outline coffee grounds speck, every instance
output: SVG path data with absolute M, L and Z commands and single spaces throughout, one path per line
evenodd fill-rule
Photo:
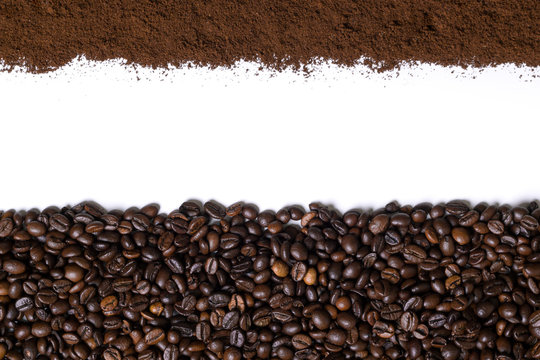
M 442 204 L 423 203 L 412 206 L 392 202 L 376 210 L 351 210 L 344 213 L 315 202 L 307 208 L 291 205 L 276 211 L 258 209 L 254 204 L 237 203 L 227 207 L 213 201 L 202 204 L 189 200 L 167 215 L 155 204 L 122 210 L 109 210 L 92 201 L 60 208 L 52 205 L 43 210 L 0 211 L 0 358 L 25 359 L 131 360 L 224 359 L 424 359 L 540 359 L 540 209 L 537 202 L 514 206 L 481 203 L 476 205 L 457 200 Z
M 394 69 L 404 62 L 481 67 L 506 63 L 535 67 L 540 65 L 540 19 L 537 0 L 481 1 L 402 0 L 328 1 L 177 1 L 165 0 L 119 1 L 33 1 L 5 0 L 0 3 L 0 58 L 8 69 L 20 65 L 33 72 L 53 70 L 80 56 L 99 61 L 120 58 L 131 64 L 160 68 L 190 64 L 214 67 L 220 66 L 231 67 L 239 60 L 258 61 L 264 67 L 279 70 L 289 67 L 301 69 L 306 65 L 326 60 L 348 67 L 362 61 L 379 71 Z

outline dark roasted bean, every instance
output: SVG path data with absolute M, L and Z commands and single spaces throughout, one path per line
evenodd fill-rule
M 226 209 L 221 205 L 213 201 L 208 202 L 204 204 L 204 209 L 207 214 L 216 219 L 220 219 L 225 217 L 226 215 Z
M 540 209 L 535 202 L 519 207 L 482 205 L 472 206 L 462 200 L 436 205 L 400 206 L 396 201 L 372 212 L 350 211 L 343 215 L 318 203 L 311 203 L 307 212 L 296 206 L 259 212 L 256 206 L 238 203 L 226 208 L 212 201 L 203 205 L 191 200 L 168 214 L 160 214 L 157 204 L 108 212 L 92 201 L 66 208 L 51 207 L 40 212 L 34 209 L 27 212 L 0 211 L 0 357 L 11 359 L 68 358 L 117 360 L 207 358 L 211 360 L 253 358 L 306 359 L 340 358 L 505 359 L 540 358 Z

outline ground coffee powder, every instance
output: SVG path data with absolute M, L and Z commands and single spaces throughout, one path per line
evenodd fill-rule
M 24 64 L 32 71 L 45 71 L 61 66 L 81 54 L 93 60 L 123 58 L 132 63 L 156 67 L 192 63 L 213 66 L 229 66 L 239 59 L 259 61 L 265 66 L 279 69 L 289 65 L 297 67 L 321 58 L 345 65 L 353 64 L 363 57 L 370 59 L 371 65 L 385 69 L 393 68 L 403 61 L 438 63 L 444 65 L 464 65 L 484 66 L 493 64 L 510 63 L 540 66 L 540 21 L 538 0 L 342 0 L 338 1 L 318 0 L 203 1 L 151 0 L 110 0 L 106 1 L 68 0 L 2 0 L 0 4 L 0 57 L 8 67 Z
M 168 214 L 161 212 L 156 204 L 122 210 L 108 210 L 93 202 L 28 211 L 0 210 L 0 359 L 19 360 L 66 359 L 84 360 L 275 359 L 283 360 L 408 359 L 454 360 L 461 359 L 540 359 L 540 209 L 537 201 L 515 206 L 453 201 L 443 204 L 400 205 L 394 201 L 375 211 L 353 210 L 342 213 L 318 203 L 303 206 L 288 206 L 276 211 L 260 211 L 253 204 L 236 203 L 227 207 L 213 201 L 202 204 L 190 200 Z

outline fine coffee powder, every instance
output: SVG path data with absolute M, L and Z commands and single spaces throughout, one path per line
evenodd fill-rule
M 105 209 L 94 202 L 85 202 L 72 207 L 0 211 L 0 358 L 23 359 L 135 360 L 152 359 L 339 359 L 540 359 L 540 209 L 536 202 L 514 207 L 451 201 L 446 204 L 403 206 L 393 202 L 375 211 L 352 210 L 343 214 L 315 202 L 306 209 L 295 205 L 276 211 L 259 211 L 255 205 L 238 203 L 225 207 L 212 201 L 203 205 L 190 201 L 166 215 L 154 204 L 122 211 Z
M 192 63 L 198 65 L 231 66 L 238 60 L 258 61 L 264 66 L 276 69 L 292 66 L 296 68 L 321 60 L 330 60 L 342 65 L 352 65 L 365 58 L 372 67 L 384 70 L 394 68 L 403 62 L 418 62 L 479 67 L 507 63 L 536 67 L 540 65 L 540 18 L 537 0 L 461 0 L 453 1 L 431 0 L 378 0 L 302 1 L 288 0 L 232 1 L 120 0 L 96 1 L 37 1 L 3 0 L 0 4 L 0 57 L 8 69 L 16 65 L 23 65 L 31 71 L 46 71 L 62 66 L 78 56 L 93 60 L 125 59 L 128 63 L 154 67 L 166 67 Z

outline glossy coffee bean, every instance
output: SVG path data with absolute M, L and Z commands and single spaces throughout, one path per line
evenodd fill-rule
M 349 211 L 343 215 L 319 203 L 311 203 L 307 212 L 298 206 L 259 212 L 255 205 L 239 203 L 226 207 L 214 201 L 203 204 L 190 200 L 168 214 L 160 213 L 157 204 L 109 211 L 93 202 L 26 212 L 0 211 L 0 333 L 0 357 L 11 359 L 67 358 L 86 359 L 153 359 L 176 360 L 183 358 L 233 359 L 252 358 L 307 359 L 330 358 L 512 359 L 540 358 L 540 237 L 538 226 L 540 208 L 535 202 L 520 206 L 472 204 L 460 200 L 434 205 L 401 206 L 395 201 L 371 212 Z

